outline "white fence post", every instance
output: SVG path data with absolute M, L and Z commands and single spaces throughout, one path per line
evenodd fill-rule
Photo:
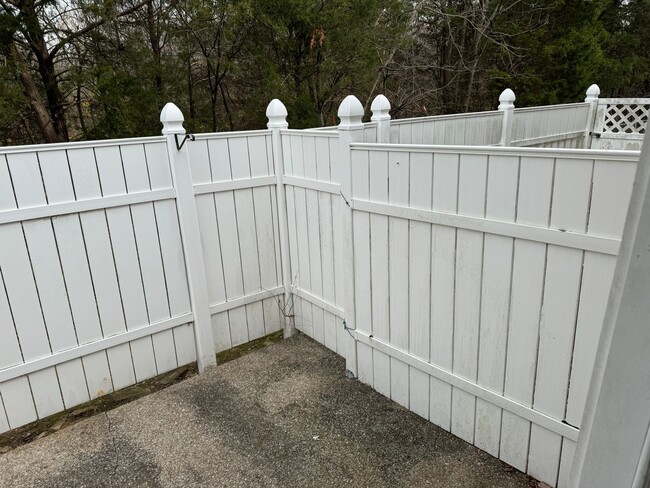
M 498 109 L 503 114 L 500 146 L 510 146 L 512 139 L 513 120 L 514 114 L 514 102 L 516 98 L 514 93 L 511 89 L 507 88 L 501 94 L 499 98 L 499 103 Z
M 340 206 L 341 212 L 338 219 L 338 225 L 342 226 L 341 232 L 343 249 L 344 262 L 337 265 L 337 273 L 343 276 L 344 301 L 344 326 L 347 332 L 355 329 L 354 257 L 352 215 L 352 176 L 350 144 L 354 142 L 362 142 L 364 133 L 362 119 L 364 112 L 363 106 L 355 96 L 349 95 L 344 100 L 337 111 L 340 119 L 339 129 L 340 161 L 340 178 L 342 202 Z M 356 339 L 347 333 L 343 335 L 346 341 L 346 367 L 350 374 L 357 378 L 357 350 Z
M 648 327 L 650 283 L 650 154 L 650 142 L 647 138 L 643 145 L 636 174 L 600 339 L 573 464 L 570 486 L 574 488 L 602 488 L 615 486 L 637 488 L 648 487 L 650 457 L 650 383 L 648 379 L 650 368 L 650 331 Z
M 295 320 L 293 312 L 292 279 L 290 257 L 288 222 L 286 202 L 286 190 L 284 182 L 284 158 L 282 144 L 281 130 L 289 127 L 286 118 L 288 114 L 285 106 L 279 99 L 273 99 L 269 104 L 266 111 L 266 115 L 268 119 L 267 127 L 272 131 L 272 142 L 274 166 L 276 177 L 276 194 L 278 217 L 280 249 L 282 264 L 282 281 L 284 289 L 284 307 L 282 311 L 284 318 L 284 337 L 287 338 L 293 335 L 295 331 Z
M 390 123 L 391 117 L 389 112 L 391 108 L 389 100 L 384 95 L 380 94 L 376 96 L 371 105 L 372 116 L 371 119 L 372 122 L 377 122 L 377 143 L 390 143 Z
M 591 147 L 595 126 L 596 114 L 598 106 L 598 98 L 600 93 L 600 89 L 597 84 L 593 84 L 587 89 L 585 102 L 590 104 L 585 132 L 584 146 L 585 150 Z
M 179 108 L 173 103 L 166 103 L 159 118 L 163 125 L 162 134 L 166 136 L 166 142 L 170 163 L 173 182 L 176 193 L 176 202 L 186 268 L 187 272 L 193 319 L 198 368 L 200 373 L 212 366 L 216 366 L 216 358 L 204 261 L 202 251 L 198 218 L 192 181 L 187 147 L 178 149 L 178 144 L 185 140 L 185 130 L 183 126 L 184 117 Z

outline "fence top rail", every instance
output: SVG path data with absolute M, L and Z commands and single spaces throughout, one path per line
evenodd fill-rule
M 81 141 L 43 144 L 35 144 L 16 146 L 0 146 L 0 155 L 31 152 L 55 151 L 114 146 L 120 146 L 153 143 L 165 143 L 165 136 L 151 136 L 146 137 L 115 139 Z
M 567 108 L 575 108 L 588 107 L 590 103 L 584 102 L 578 102 L 574 103 L 562 104 L 539 106 L 514 108 L 515 113 L 530 112 L 545 111 L 562 109 Z
M 317 127 L 304 129 L 302 130 L 315 131 L 336 131 L 338 130 L 338 126 L 325 126 L 321 127 Z
M 306 136 L 313 137 L 334 138 L 338 138 L 338 130 L 331 130 L 323 131 L 325 130 L 303 129 L 282 129 L 281 132 L 282 134 L 291 135 Z
M 223 132 L 203 133 L 193 134 L 196 140 L 207 140 L 227 138 L 249 137 L 254 136 L 271 135 L 271 129 L 259 129 L 257 130 Z
M 600 106 L 605 104 L 612 105 L 627 105 L 625 104 L 643 105 L 650 104 L 650 98 L 599 98 L 598 102 Z
M 501 112 L 497 110 L 492 111 L 474 112 L 451 114 L 445 114 L 430 116 L 417 117 L 398 119 L 391 119 L 391 125 L 395 125 L 436 120 L 458 119 L 467 118 L 472 118 L 501 116 Z
M 640 156 L 640 151 L 579 149 L 569 148 L 534 148 L 490 146 L 470 146 L 436 145 L 395 144 L 383 143 L 351 143 L 351 150 L 409 152 L 462 154 L 481 155 L 527 156 L 598 160 L 616 161 L 638 163 Z

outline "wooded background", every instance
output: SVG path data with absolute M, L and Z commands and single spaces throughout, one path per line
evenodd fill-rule
M 165 103 L 172 100 L 185 112 L 187 130 L 194 132 L 258 128 L 265 126 L 265 107 L 272 98 L 280 98 L 288 108 L 290 125 L 295 128 L 336 124 L 336 108 L 345 95 L 354 93 L 365 102 L 382 92 L 392 101 L 394 118 L 494 109 L 500 92 L 507 86 L 517 93 L 517 106 L 581 101 L 589 84 L 598 83 L 602 96 L 647 96 L 650 92 L 650 0 L 259 0 L 134 0 L 0 0 L 0 144 L 17 144 L 154 135 L 160 132 L 159 112 Z

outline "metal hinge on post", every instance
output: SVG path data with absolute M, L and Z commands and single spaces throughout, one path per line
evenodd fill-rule
M 590 136 L 598 138 L 601 138 L 602 134 L 603 133 L 597 132 L 593 132 L 593 131 L 589 133 Z

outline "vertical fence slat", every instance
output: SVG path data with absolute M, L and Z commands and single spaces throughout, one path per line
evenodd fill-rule
M 515 239 L 514 248 L 511 305 L 504 393 L 506 397 L 511 398 L 525 405 L 532 406 L 537 355 L 539 323 L 541 311 L 544 273 L 546 264 L 546 246 L 542 243 Z M 545 158 L 521 158 L 519 186 L 517 205 L 517 223 L 544 226 L 548 225 L 553 179 L 553 159 Z M 527 472 L 530 422 L 509 412 L 504 412 L 501 439 L 500 459 L 523 471 Z
M 430 356 L 430 313 L 431 245 L 431 224 L 409 221 L 409 234 L 409 308 L 408 312 L 409 352 L 416 357 L 427 360 Z M 431 154 L 421 153 L 413 153 L 410 158 L 409 179 L 409 207 L 427 210 L 431 209 L 432 190 L 433 158 Z M 425 418 L 429 419 L 429 375 L 411 366 L 409 370 L 409 404 L 412 411 Z
M 503 392 L 504 383 L 508 323 L 510 304 L 510 291 L 513 250 L 513 239 L 509 237 L 486 234 L 484 244 L 480 330 L 479 345 L 478 384 L 500 393 Z M 518 174 L 518 158 L 512 157 L 491 156 L 489 160 L 486 205 L 486 218 L 507 222 L 514 222 L 516 213 L 516 205 Z M 475 445 L 496 457 L 499 456 L 501 421 L 501 409 L 482 399 L 477 399 Z
M 372 316 L 371 331 L 375 337 L 386 342 L 390 342 L 389 327 L 389 245 L 388 237 L 389 233 L 389 217 L 382 215 L 370 214 L 371 268 L 372 284 L 371 288 Z M 388 203 L 388 152 L 369 151 L 369 199 L 374 202 L 383 203 Z M 389 356 L 382 352 L 375 350 L 373 354 L 373 370 L 374 388 L 383 395 L 390 396 L 391 379 L 390 362 Z
M 322 298 L 323 294 L 321 246 L 320 239 L 319 202 L 318 191 L 307 189 L 305 193 L 305 198 L 307 222 L 307 235 L 310 277 L 309 288 L 311 293 L 318 297 Z M 318 180 L 315 137 L 311 136 L 302 137 L 303 147 L 304 177 L 308 179 Z M 313 329 L 313 336 L 319 343 L 324 343 L 324 318 L 322 309 L 312 304 L 311 318 Z
M 450 227 L 432 226 L 431 291 L 431 350 L 430 361 L 434 364 L 449 370 L 453 369 L 455 270 L 457 229 Z M 432 207 L 434 211 L 453 213 L 457 212 L 457 200 L 459 157 L 453 154 L 434 154 Z M 436 378 L 430 377 L 430 408 L 429 417 L 432 422 L 446 430 L 451 431 L 451 410 L 452 386 Z
M 473 381 L 477 380 L 480 308 L 483 242 L 484 237 L 481 233 L 459 228 L 457 235 L 456 253 L 456 276 L 455 315 L 453 357 L 453 373 Z M 487 156 L 468 156 L 462 155 L 460 160 L 459 179 L 458 214 L 479 217 L 484 217 L 485 203 Z M 459 389 L 454 389 L 452 403 L 452 433 L 471 443 L 474 443 L 475 418 L 475 397 Z
M 367 285 L 371 278 L 370 231 L 369 214 L 364 212 L 353 212 L 352 219 L 354 263 L 355 329 L 361 331 L 370 332 L 372 322 L 372 309 L 370 289 Z M 369 197 L 369 166 L 368 151 L 351 151 L 352 182 L 354 197 L 367 201 Z M 373 386 L 373 365 L 372 348 L 364 344 L 357 344 L 358 379 L 363 383 Z
M 404 219 L 389 217 L 389 289 L 390 337 L 391 343 L 403 350 L 408 350 L 409 342 L 408 319 L 408 289 L 409 255 L 405 250 L 409 248 L 408 239 L 408 221 Z M 409 152 L 391 152 L 389 154 L 389 176 L 388 200 L 391 204 L 407 206 L 409 199 Z M 391 399 L 408 408 L 409 404 L 409 365 L 391 357 Z
M 277 274 L 276 257 L 276 232 L 274 228 L 274 223 L 271 187 L 252 188 L 255 217 L 255 222 L 257 238 L 257 253 L 259 257 L 260 291 L 268 290 L 282 283 L 282 278 Z M 251 176 L 256 177 L 269 175 L 269 164 L 266 144 L 268 136 L 248 137 L 248 147 L 250 160 Z M 278 307 L 274 298 L 267 298 L 262 301 L 264 334 L 268 334 L 283 327 L 278 320 Z

